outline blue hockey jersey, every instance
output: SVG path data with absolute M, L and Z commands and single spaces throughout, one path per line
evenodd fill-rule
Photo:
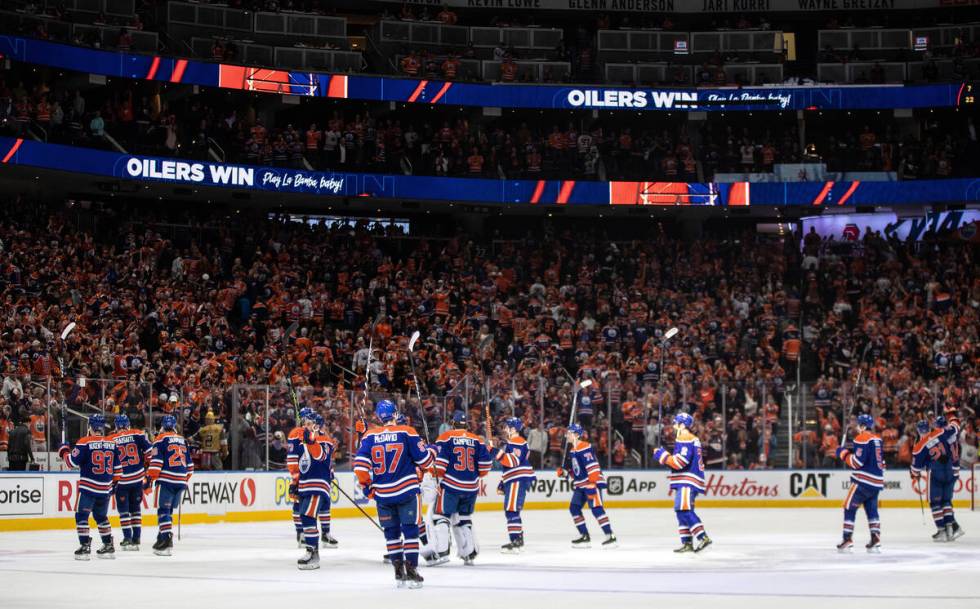
M 919 473 L 927 468 L 938 480 L 956 480 L 959 476 L 959 460 L 960 454 L 959 438 L 960 424 L 957 418 L 951 418 L 947 426 L 941 429 L 933 429 L 917 442 L 913 450 L 912 472 Z
M 68 467 L 73 469 L 78 468 L 80 472 L 79 490 L 102 495 L 110 495 L 115 475 L 115 466 L 116 448 L 114 442 L 110 438 L 99 435 L 81 437 L 73 449 L 63 445 L 60 451 L 60 455 Z
M 131 486 L 142 485 L 145 477 L 145 462 L 150 456 L 152 446 L 144 430 L 124 429 L 117 431 L 110 436 L 116 447 L 116 459 L 115 466 L 118 477 L 118 486 Z
M 157 436 L 152 446 L 150 465 L 147 474 L 150 479 L 177 486 L 185 486 L 193 474 L 194 466 L 189 457 L 188 447 L 184 438 L 175 432 L 171 431 L 166 431 Z
M 300 495 L 318 493 L 329 494 L 332 477 L 332 461 L 334 450 L 333 442 L 327 436 L 307 431 L 300 446 L 300 456 L 298 460 L 298 468 L 299 474 L 298 491 Z
M 492 467 L 492 459 L 486 446 L 481 438 L 465 430 L 446 430 L 436 441 L 435 474 L 440 480 L 441 487 L 459 493 L 476 493 L 479 489 L 479 479 L 487 475 Z
M 535 480 L 535 474 L 529 463 L 529 448 L 525 439 L 519 436 L 511 439 L 504 445 L 496 451 L 495 458 L 501 465 L 503 469 L 502 480 L 504 484 L 516 481 L 525 480 L 531 481 Z
M 428 469 L 433 461 L 433 456 L 415 430 L 409 426 L 387 425 L 366 430 L 354 460 L 354 471 L 362 487 L 369 488 L 378 503 L 385 504 L 397 504 L 418 493 L 420 488 L 416 468 Z
M 580 440 L 569 452 L 568 459 L 573 479 L 573 487 L 578 488 L 593 488 L 606 485 L 600 467 L 590 443 Z
M 853 470 L 851 476 L 851 481 L 864 486 L 879 490 L 884 489 L 884 475 L 885 465 L 883 459 L 881 437 L 864 430 L 854 438 L 852 449 L 840 449 L 839 456 L 849 468 Z
M 673 454 L 668 453 L 664 448 L 658 448 L 654 453 L 654 458 L 672 470 L 668 476 L 670 490 L 678 490 L 684 487 L 689 487 L 703 493 L 706 489 L 702 448 L 699 438 L 689 434 L 685 437 L 676 439 Z

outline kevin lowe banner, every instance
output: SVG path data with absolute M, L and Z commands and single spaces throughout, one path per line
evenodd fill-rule
M 829 11 L 833 12 L 911 10 L 925 9 L 956 5 L 954 0 L 375 0 L 379 2 L 430 7 L 435 14 L 444 5 L 456 8 L 477 8 L 514 11 L 527 10 L 583 11 L 592 12 L 623 12 L 645 14 L 680 13 L 743 13 L 814 12 Z

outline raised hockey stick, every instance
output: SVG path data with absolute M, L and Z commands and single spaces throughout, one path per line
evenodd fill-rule
M 61 442 L 63 445 L 66 441 L 67 413 L 66 410 L 67 409 L 66 402 L 62 394 L 61 407 Z M 62 342 L 62 346 L 64 346 L 64 342 L 76 327 L 76 322 L 69 322 L 64 328 L 60 335 L 60 339 Z M 59 368 L 63 378 L 65 375 L 65 370 L 63 360 L 59 355 Z
M 863 351 L 859 366 L 858 374 L 853 388 L 851 393 L 852 395 L 851 403 L 846 412 L 842 414 L 842 419 L 841 423 L 842 431 L 842 435 L 840 443 L 841 448 L 845 445 L 847 432 L 847 423 L 852 413 L 856 400 L 856 396 L 860 386 L 863 369 L 863 364 L 871 345 L 870 340 L 866 345 Z
M 577 389 L 573 384 L 573 401 L 569 421 L 566 430 L 574 423 L 577 409 L 577 402 L 579 390 L 586 388 L 592 385 L 592 381 L 587 379 L 578 384 Z M 559 467 L 563 468 L 567 454 L 568 443 L 563 441 L 563 448 Z
M 293 322 L 286 330 L 283 335 L 282 342 L 282 356 L 284 359 L 287 388 L 294 406 L 294 417 L 297 425 L 299 425 L 299 402 L 292 381 L 291 366 L 289 362 L 288 351 L 290 337 L 295 333 L 298 327 L 298 322 Z
M 414 347 L 420 336 L 420 333 L 417 329 L 412 335 L 409 341 L 408 348 L 408 352 L 409 360 L 418 402 L 418 408 L 422 423 L 423 433 L 427 444 L 431 443 L 429 439 L 428 427 L 420 392 L 420 384 L 415 369 L 413 353 Z
M 485 429 L 487 445 L 492 448 L 493 436 L 492 432 L 493 426 L 490 406 L 491 402 L 488 379 L 486 377 L 484 380 L 485 404 Z
M 677 327 L 673 327 L 666 331 L 661 342 L 661 359 L 659 371 L 658 382 L 659 405 L 658 408 L 658 429 L 657 446 L 662 448 L 664 427 L 663 418 L 663 396 L 662 385 L 665 374 L 664 369 L 667 342 L 676 335 L 679 331 Z

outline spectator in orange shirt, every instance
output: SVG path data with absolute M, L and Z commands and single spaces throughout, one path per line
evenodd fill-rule
M 443 5 L 442 9 L 436 16 L 437 20 L 444 25 L 456 25 L 458 21 L 458 18 L 456 13 L 449 9 L 448 5 Z
M 831 425 L 825 425 L 821 444 L 822 461 L 821 466 L 825 468 L 837 468 L 837 463 L 836 452 L 840 445 L 835 432 Z
M 468 172 L 472 175 L 482 175 L 485 160 L 476 147 L 471 148 L 471 155 L 467 158 Z
M 442 64 L 441 68 L 444 78 L 451 81 L 456 79 L 461 63 L 460 59 L 454 54 L 450 53 L 446 60 Z

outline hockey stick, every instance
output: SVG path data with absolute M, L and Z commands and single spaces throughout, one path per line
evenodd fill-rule
M 183 500 L 182 493 L 178 497 L 178 512 L 177 533 L 178 541 L 182 540 L 181 539 L 182 511 L 182 506 Z
M 924 510 L 924 503 L 922 494 L 919 482 L 921 481 L 921 477 L 917 478 L 912 472 L 911 467 L 909 471 L 913 484 L 913 488 L 918 496 L 920 507 L 921 520 L 923 525 L 926 526 L 927 524 L 925 517 Z
M 285 330 L 282 340 L 282 356 L 285 360 L 284 362 L 285 366 L 286 382 L 289 393 L 294 406 L 294 415 L 297 427 L 299 424 L 299 402 L 292 381 L 291 366 L 289 362 L 288 351 L 290 337 L 295 333 L 298 327 L 298 322 L 294 322 Z
M 488 379 L 484 379 L 485 405 L 485 428 L 487 443 L 488 446 L 492 448 L 493 436 L 492 431 L 493 427 L 490 406 L 491 402 Z
M 66 440 L 67 415 L 66 410 L 67 408 L 64 396 L 62 396 L 61 405 L 61 443 L 64 444 Z M 76 327 L 76 322 L 69 322 L 61 332 L 60 338 L 64 347 L 64 342 Z M 65 370 L 62 358 L 59 355 L 59 367 L 63 378 L 65 375 Z
M 334 486 L 353 506 L 359 510 L 362 515 L 372 522 L 377 529 L 383 532 L 384 530 L 377 521 L 368 514 L 349 494 L 344 491 L 335 479 L 333 482 Z
M 592 385 L 592 381 L 587 379 L 578 384 L 577 388 L 573 387 L 574 392 L 570 418 L 565 432 L 574 422 L 577 409 L 578 392 L 582 389 L 586 388 Z M 568 441 L 563 442 L 563 448 L 559 467 L 563 468 L 567 454 Z
M 845 445 L 847 433 L 847 423 L 852 413 L 857 392 L 860 387 L 861 378 L 863 371 L 863 364 L 871 345 L 870 340 L 865 347 L 860 361 L 858 373 L 852 393 L 852 398 L 851 403 L 846 413 L 842 415 L 842 420 L 841 424 L 842 430 L 842 435 L 840 443 L 841 448 Z
M 666 347 L 668 341 L 679 332 L 678 327 L 672 327 L 664 334 L 664 338 L 661 341 L 661 359 L 659 371 L 658 382 L 659 405 L 658 410 L 658 434 L 657 443 L 658 447 L 662 447 L 664 426 L 663 421 L 663 395 L 662 386 L 665 375 L 664 371 Z
M 415 369 L 413 351 L 415 345 L 421 334 L 417 329 L 412 335 L 409 341 L 408 348 L 408 352 L 411 370 L 413 376 L 414 384 L 418 401 L 418 408 L 422 423 L 424 436 L 427 444 L 430 444 L 427 421 L 425 416 L 424 409 L 420 392 L 420 384 Z

